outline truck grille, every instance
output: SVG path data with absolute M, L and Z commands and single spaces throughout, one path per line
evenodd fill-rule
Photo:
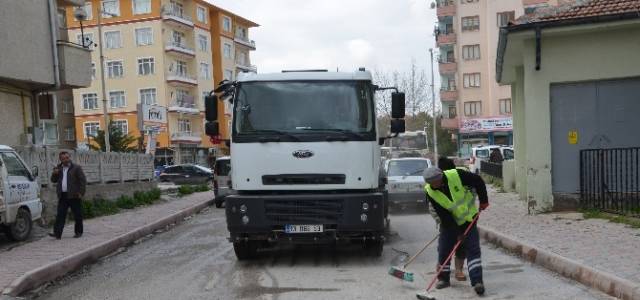
M 283 174 L 279 175 L 266 175 L 262 176 L 262 181 L 264 185 L 307 185 L 330 184 L 345 184 L 346 176 L 343 174 Z
M 328 199 L 326 200 L 270 200 L 265 202 L 265 214 L 268 220 L 274 225 L 297 224 L 337 224 L 342 217 L 343 213 L 343 199 Z

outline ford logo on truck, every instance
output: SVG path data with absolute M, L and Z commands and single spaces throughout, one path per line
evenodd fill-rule
M 308 158 L 312 157 L 314 154 L 312 151 L 308 150 L 297 150 L 292 153 L 294 157 L 301 159 Z

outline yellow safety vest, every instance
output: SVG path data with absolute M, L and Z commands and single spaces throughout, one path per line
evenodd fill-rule
M 450 212 L 458 225 L 473 221 L 474 216 L 479 212 L 474 202 L 474 197 L 471 191 L 463 186 L 459 175 L 456 169 L 444 171 L 444 174 L 448 180 L 448 185 L 451 195 L 451 199 L 441 192 L 431 188 L 430 184 L 426 184 L 424 190 L 431 198 L 441 206 Z

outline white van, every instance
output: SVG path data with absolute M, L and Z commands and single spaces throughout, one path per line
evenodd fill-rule
M 481 173 L 480 172 L 481 161 L 488 161 L 491 153 L 492 149 L 499 149 L 502 155 L 504 160 L 514 159 L 514 152 L 513 147 L 509 146 L 491 145 L 487 146 L 481 146 L 473 147 L 472 149 L 469 167 L 470 172 L 477 174 Z
M 8 238 L 17 241 L 22 241 L 27 239 L 32 231 L 33 221 L 41 219 L 42 207 L 42 203 L 40 199 L 40 186 L 37 180 L 38 172 L 37 166 L 30 171 L 20 156 L 11 148 L 0 144 L 0 226 L 3 230 Z

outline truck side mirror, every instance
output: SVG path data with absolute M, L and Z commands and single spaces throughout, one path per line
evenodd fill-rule
M 405 94 L 401 92 L 395 92 L 391 94 L 392 98 L 392 110 L 391 114 L 393 119 L 401 119 L 405 117 Z
M 218 99 L 216 95 L 210 95 L 205 97 L 205 116 L 206 120 L 210 122 L 214 122 L 217 121 L 218 117 Z
M 403 119 L 392 119 L 391 122 L 391 133 L 394 134 L 404 133 L 405 131 L 405 120 Z
M 207 121 L 205 125 L 205 134 L 209 136 L 218 136 L 219 134 L 219 124 L 216 122 Z

